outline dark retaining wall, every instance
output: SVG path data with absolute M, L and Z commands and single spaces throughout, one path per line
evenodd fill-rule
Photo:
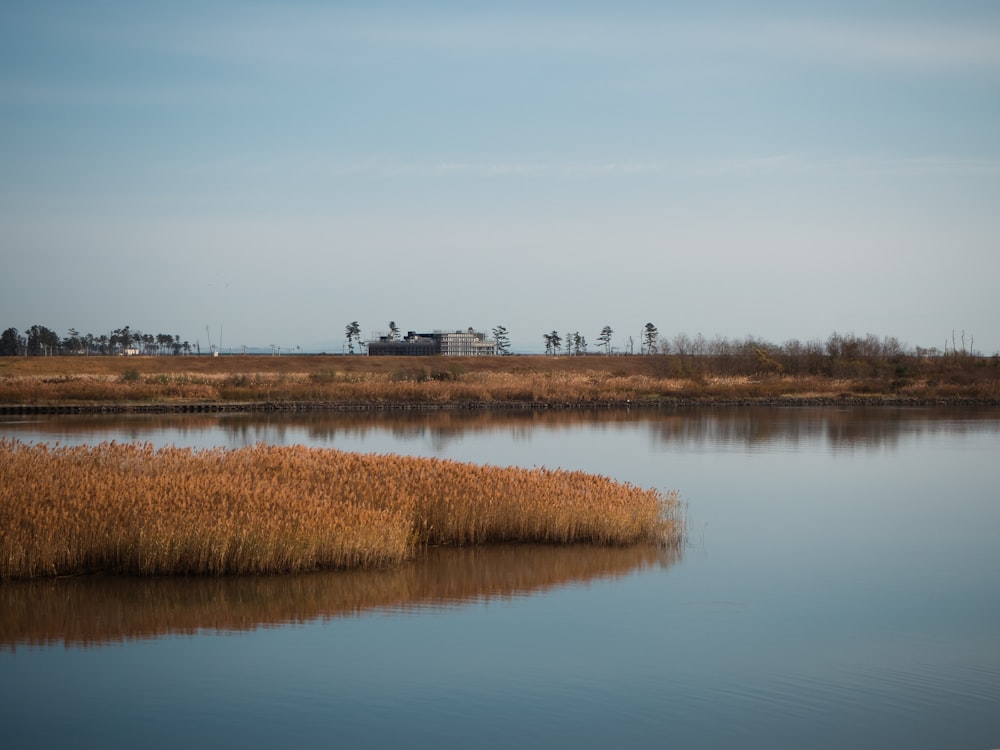
M 979 407 L 1000 406 L 1000 401 L 985 399 L 922 399 L 859 397 L 814 397 L 810 398 L 728 399 L 662 399 L 638 402 L 594 402 L 580 403 L 558 402 L 463 402 L 443 403 L 421 402 L 244 402 L 67 404 L 0 404 L 0 416 L 17 416 L 86 414 L 225 413 L 346 411 L 481 410 L 592 409 L 665 408 L 699 406 L 747 406 L 788 407 L 817 406 L 919 407 L 936 406 L 972 406 Z

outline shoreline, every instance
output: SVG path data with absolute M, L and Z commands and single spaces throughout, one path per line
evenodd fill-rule
M 968 398 L 912 398 L 892 396 L 861 396 L 844 394 L 836 396 L 779 397 L 685 398 L 632 401 L 569 402 L 553 401 L 520 402 L 516 401 L 481 401 L 441 402 L 397 401 L 376 402 L 346 401 L 287 401 L 241 402 L 213 401 L 177 403 L 163 402 L 135 402 L 20 404 L 0 404 L 0 416 L 36 416 L 49 415 L 255 413 L 427 411 L 528 411 L 551 410 L 600 411 L 617 410 L 667 410 L 681 408 L 753 407 L 780 408 L 843 406 L 905 408 L 954 407 L 987 408 L 1000 406 L 1000 400 Z

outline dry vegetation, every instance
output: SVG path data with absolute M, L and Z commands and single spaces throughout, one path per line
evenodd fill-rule
M 852 398 L 875 402 L 886 400 L 1000 402 L 1000 363 L 997 359 L 959 354 L 950 356 L 878 355 L 770 352 L 758 347 L 750 353 L 686 355 L 446 358 L 438 357 L 293 356 L 29 357 L 0 357 L 0 405 L 119 404 L 178 406 L 191 403 L 336 405 L 360 407 L 403 405 L 521 405 L 666 404 L 682 402 L 757 401 Z
M 191 574 L 216 575 L 303 571 L 327 568 L 375 567 L 399 563 L 424 545 L 468 545 L 509 542 L 627 544 L 676 543 L 680 530 L 675 497 L 579 472 L 476 466 L 434 459 L 352 454 L 332 450 L 260 445 L 236 450 L 154 449 L 150 444 L 105 444 L 77 447 L 30 445 L 0 439 L 0 579 L 102 572 L 144 575 Z

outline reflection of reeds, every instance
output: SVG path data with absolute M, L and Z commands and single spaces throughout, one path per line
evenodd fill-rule
M 355 615 L 375 609 L 448 606 L 528 595 L 576 582 L 623 576 L 633 571 L 672 564 L 679 551 L 645 545 L 622 547 L 520 545 L 430 550 L 425 558 L 390 569 L 324 572 L 305 575 L 213 578 L 146 578 L 90 576 L 30 581 L 9 581 L 0 588 L 0 650 L 13 650 L 22 645 L 94 646 L 107 643 L 172 634 L 191 634 L 206 630 L 229 632 Z
M 155 434 L 161 443 L 172 440 L 196 442 L 216 430 L 233 446 L 263 442 L 279 444 L 298 442 L 332 444 L 387 432 L 400 439 L 429 439 L 437 449 L 471 435 L 501 434 L 516 439 L 539 432 L 616 427 L 642 427 L 658 443 L 687 445 L 724 442 L 751 446 L 778 441 L 792 445 L 823 438 L 835 447 L 895 445 L 902 435 L 917 433 L 964 433 L 970 430 L 995 430 L 996 408 L 938 406 L 931 410 L 905 407 L 873 409 L 861 406 L 783 408 L 779 407 L 691 407 L 656 410 L 607 409 L 471 410 L 298 411 L 281 413 L 76 415 L 38 419 L 25 425 L 13 424 L 11 432 L 31 435 L 32 440 L 65 440 L 94 443 L 104 440 L 144 440 Z
M 676 498 L 581 472 L 477 466 L 436 459 L 355 454 L 296 446 L 256 446 L 234 450 L 155 449 L 150 444 L 103 443 L 97 446 L 53 447 L 0 439 L 0 578 L 18 578 L 98 571 L 146 575 L 193 574 L 255 574 L 332 568 L 377 567 L 401 562 L 422 545 L 464 545 L 511 542 L 625 544 L 677 541 Z

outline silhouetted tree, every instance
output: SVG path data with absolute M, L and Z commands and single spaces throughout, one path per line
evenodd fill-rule
M 110 351 L 112 354 L 116 352 L 123 354 L 131 346 L 132 338 L 132 332 L 129 326 L 125 326 L 121 328 L 113 330 L 109 337 Z
M 605 349 L 606 354 L 610 354 L 610 347 L 613 330 L 610 326 L 606 325 L 602 330 L 597 339 L 597 340 Z
M 0 335 L 0 356 L 16 356 L 22 353 L 24 347 L 21 336 L 16 328 L 10 327 L 3 331 Z
M 659 335 L 656 327 L 651 323 L 647 323 L 644 328 L 643 336 L 646 354 L 655 354 L 657 350 L 657 344 Z
M 64 351 L 76 354 L 83 350 L 83 341 L 76 329 L 70 328 L 66 335 L 61 342 L 61 347 Z
M 558 333 L 554 330 L 550 333 L 542 334 L 545 342 L 545 353 L 548 355 L 553 355 L 558 353 L 562 340 Z
M 503 325 L 499 325 L 491 330 L 492 331 L 496 344 L 498 354 L 503 355 L 509 355 L 509 339 L 507 330 Z
M 44 326 L 34 325 L 27 330 L 27 347 L 28 353 L 32 355 L 55 354 L 57 351 L 60 343 L 58 335 L 53 331 Z
M 358 321 L 353 321 L 346 326 L 345 331 L 348 347 L 349 354 L 354 354 L 354 343 L 356 342 L 360 345 L 360 336 L 361 330 Z
M 551 349 L 550 353 L 554 355 L 558 353 L 562 343 L 562 339 L 556 330 L 553 330 L 549 335 L 548 333 L 548 338 L 551 344 Z

